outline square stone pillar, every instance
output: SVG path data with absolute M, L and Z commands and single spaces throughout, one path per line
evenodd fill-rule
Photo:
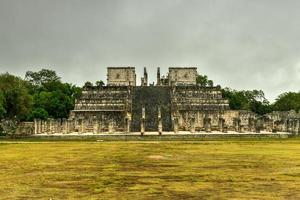
M 130 133 L 131 129 L 130 131 L 131 121 L 131 113 L 130 112 L 126 112 L 125 123 L 125 130 L 124 128 L 125 132 L 126 133 Z
M 141 135 L 144 135 L 145 131 L 145 107 L 142 107 L 142 117 L 140 121 L 141 121 Z
M 38 119 L 38 133 L 40 134 L 42 131 L 42 126 L 41 128 L 42 122 L 42 120 Z
M 228 132 L 228 127 L 225 125 L 224 124 L 223 131 L 221 132 L 226 133 Z
M 162 119 L 160 118 L 158 121 L 158 129 L 159 135 L 161 135 L 163 131 Z
M 221 118 L 219 118 L 219 122 L 218 123 L 219 127 L 219 131 L 222 132 L 223 132 L 224 127 L 225 123 L 225 119 Z
M 161 115 L 161 111 L 159 107 L 158 110 L 158 131 L 159 135 L 161 135 L 163 130 L 162 121 Z
M 255 131 L 256 133 L 260 133 L 261 129 L 260 121 L 261 120 L 257 119 L 255 121 Z
M 248 119 L 248 131 L 251 132 L 255 132 L 255 119 L 254 119 L 250 117 Z
M 299 135 L 300 133 L 300 119 L 297 119 L 297 120 L 296 124 L 297 122 L 296 129 L 296 135 Z
M 99 133 L 99 126 L 98 119 L 94 119 L 93 124 L 93 134 L 95 134 Z
M 298 131 L 298 121 L 299 120 L 295 119 L 293 121 L 293 134 L 296 135 L 297 135 Z
M 178 131 L 178 125 L 179 127 L 178 122 L 178 118 L 176 117 L 173 118 L 173 123 L 174 133 L 178 133 L 179 129 Z
M 62 120 L 62 132 L 63 134 L 67 134 L 67 130 L 68 128 L 67 127 L 68 123 L 67 125 L 67 121 L 64 117 Z
M 190 131 L 191 133 L 195 133 L 195 117 L 192 117 L 190 120 Z
M 34 119 L 34 134 L 38 134 L 38 124 L 37 119 Z
M 279 126 L 278 121 L 273 121 L 273 127 L 272 131 L 273 133 L 277 133 L 277 132 L 279 128 Z
M 238 118 L 234 118 L 234 121 L 235 131 L 239 133 L 241 132 L 241 120 Z
M 285 123 L 285 132 L 289 132 L 289 120 L 287 118 L 284 123 Z
M 245 127 L 242 125 L 240 125 L 240 133 L 244 133 L 245 131 Z
M 55 131 L 54 126 L 54 121 L 51 117 L 51 119 L 49 119 L 49 132 L 50 134 L 54 134 Z
M 84 126 L 84 119 L 79 119 L 78 122 L 78 133 L 80 134 L 84 133 L 84 129 L 85 131 Z
M 143 118 L 141 118 L 141 135 L 144 135 L 145 131 L 145 119 Z
M 204 119 L 204 127 L 206 132 L 210 133 L 211 131 L 211 119 L 206 117 Z
M 108 125 L 108 132 L 110 133 L 114 133 L 114 122 L 112 121 L 110 121 Z
M 130 133 L 131 129 L 130 131 L 131 121 L 131 119 L 127 118 L 126 121 L 126 131 L 125 129 L 126 133 Z
M 71 132 L 71 121 L 72 120 L 68 119 L 66 121 L 66 130 L 67 134 Z
M 44 120 L 41 120 L 41 133 L 44 133 Z

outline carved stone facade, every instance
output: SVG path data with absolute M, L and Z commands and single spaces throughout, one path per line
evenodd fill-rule
M 193 67 L 182 68 L 178 67 L 171 67 L 173 68 L 169 68 L 169 72 L 168 77 L 169 81 L 169 85 L 177 85 L 175 86 L 181 85 L 185 85 L 183 86 L 190 85 L 196 85 L 197 72 L 197 68 Z
M 169 68 L 169 73 L 165 76 L 161 77 L 159 67 L 157 73 L 157 84 L 148 86 L 148 77 L 147 70 L 144 68 L 144 75 L 141 79 L 141 86 L 136 86 L 136 81 L 135 68 L 131 67 L 108 67 L 107 86 L 100 88 L 90 88 L 83 91 L 82 96 L 76 100 L 74 111 L 71 111 L 69 119 L 56 120 L 50 119 L 46 121 L 35 120 L 35 133 L 63 133 L 65 134 L 73 132 L 83 133 L 87 132 L 98 133 L 110 133 L 117 132 L 121 133 L 138 132 L 142 133 L 155 131 L 161 134 L 166 131 L 172 131 L 176 133 L 180 131 L 188 131 L 192 133 L 203 131 L 207 132 L 218 131 L 225 133 L 229 131 L 241 132 L 258 132 L 262 131 L 271 132 L 290 132 L 296 134 L 300 133 L 300 114 L 293 112 L 276 112 L 263 116 L 259 116 L 254 113 L 246 111 L 229 110 L 229 101 L 223 98 L 220 86 L 212 87 L 201 87 L 196 84 L 197 68 Z
M 108 67 L 107 78 L 107 85 L 110 86 L 136 86 L 136 79 L 135 68 L 133 67 Z

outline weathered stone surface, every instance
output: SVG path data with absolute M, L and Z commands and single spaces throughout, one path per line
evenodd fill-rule
M 87 88 L 82 92 L 82 96 L 76 100 L 74 110 L 70 112 L 69 119 L 58 120 L 50 119 L 46 121 L 35 120 L 33 124 L 35 134 L 48 133 L 48 134 L 77 132 L 81 133 L 90 132 L 95 134 L 100 133 L 111 133 L 120 132 L 124 133 L 135 132 L 141 132 L 141 134 L 150 131 L 155 131 L 161 134 L 164 131 L 173 131 L 177 133 L 180 131 L 189 131 L 193 133 L 197 131 L 218 131 L 226 133 L 227 131 L 246 132 L 258 132 L 262 131 L 275 132 L 289 132 L 295 134 L 300 134 L 300 114 L 294 111 L 284 112 L 274 112 L 261 116 L 251 112 L 242 110 L 230 110 L 228 100 L 223 98 L 220 86 L 212 87 L 203 87 L 196 85 L 197 68 L 169 68 L 169 73 L 165 76 L 161 77 L 159 67 L 157 73 L 157 83 L 148 85 L 148 75 L 146 69 L 144 69 L 144 76 L 142 79 L 141 86 L 136 86 L 136 79 L 135 68 L 131 67 L 109 67 L 107 74 L 107 86 Z

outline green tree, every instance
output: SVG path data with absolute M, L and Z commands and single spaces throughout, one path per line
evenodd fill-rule
M 105 85 L 103 81 L 101 79 L 100 81 L 96 81 L 96 83 L 95 84 L 97 88 L 100 88 L 104 86 Z
M 49 116 L 48 112 L 43 108 L 33 108 L 27 119 L 31 121 L 35 119 L 39 119 L 46 120 Z
M 277 111 L 287 111 L 292 110 L 299 111 L 300 109 L 300 93 L 292 92 L 288 92 L 280 95 L 278 97 L 274 103 L 273 105 L 273 109 Z
M 55 71 L 44 69 L 38 72 L 26 72 L 26 78 L 30 83 L 31 92 L 34 98 L 34 107 L 28 117 L 29 120 L 36 118 L 44 119 L 48 117 L 57 118 L 67 118 L 70 110 L 74 109 L 75 99 L 81 95 L 81 88 L 71 84 L 67 83 L 62 83 L 61 78 L 57 76 Z
M 197 86 L 198 85 L 202 87 L 212 87 L 214 84 L 212 80 L 208 79 L 209 78 L 205 75 L 198 75 L 196 79 Z
M 15 118 L 19 120 L 24 120 L 30 111 L 32 106 L 32 96 L 30 95 L 27 87 L 25 87 L 29 84 L 24 80 L 16 76 L 6 73 L 0 75 L 0 90 L 2 98 L 1 102 L 2 106 L 2 113 L 3 117 L 8 118 Z
M 36 86 L 41 86 L 47 83 L 56 82 L 60 82 L 61 80 L 62 79 L 58 76 L 57 75 L 55 71 L 47 69 L 43 69 L 37 72 L 27 71 L 25 77 L 25 79 L 29 81 L 31 83 Z
M 261 90 L 251 90 L 253 91 L 245 90 L 240 91 L 229 89 L 231 88 L 224 88 L 222 91 L 224 97 L 229 100 L 229 105 L 231 109 L 236 110 L 248 110 L 254 112 L 258 114 L 264 114 L 272 111 L 272 107 L 271 107 L 269 102 L 265 97 L 264 92 Z
M 89 81 L 85 82 L 85 83 L 83 87 L 83 89 L 88 89 L 93 87 L 93 83 L 92 83 Z
M 5 106 L 4 108 L 5 104 L 5 99 L 4 95 L 2 91 L 0 91 L 0 120 L 3 119 L 6 113 Z

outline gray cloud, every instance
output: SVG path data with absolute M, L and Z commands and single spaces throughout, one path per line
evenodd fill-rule
M 38 70 L 42 68 L 51 68 L 55 70 L 62 76 L 63 80 L 81 85 L 86 81 L 106 80 L 106 66 L 136 66 L 139 76 L 146 65 L 151 80 L 155 81 L 156 67 L 160 66 L 165 74 L 169 66 L 197 66 L 200 74 L 206 74 L 218 84 L 238 89 L 263 89 L 270 100 L 274 100 L 278 94 L 287 91 L 298 91 L 300 83 L 300 24 L 299 1 L 295 0 L 217 0 L 171 0 L 167 1 L 155 0 L 150 1 L 134 0 L 25 0 L 0 0 L 0 72 L 9 72 L 23 76 L 27 70 Z

